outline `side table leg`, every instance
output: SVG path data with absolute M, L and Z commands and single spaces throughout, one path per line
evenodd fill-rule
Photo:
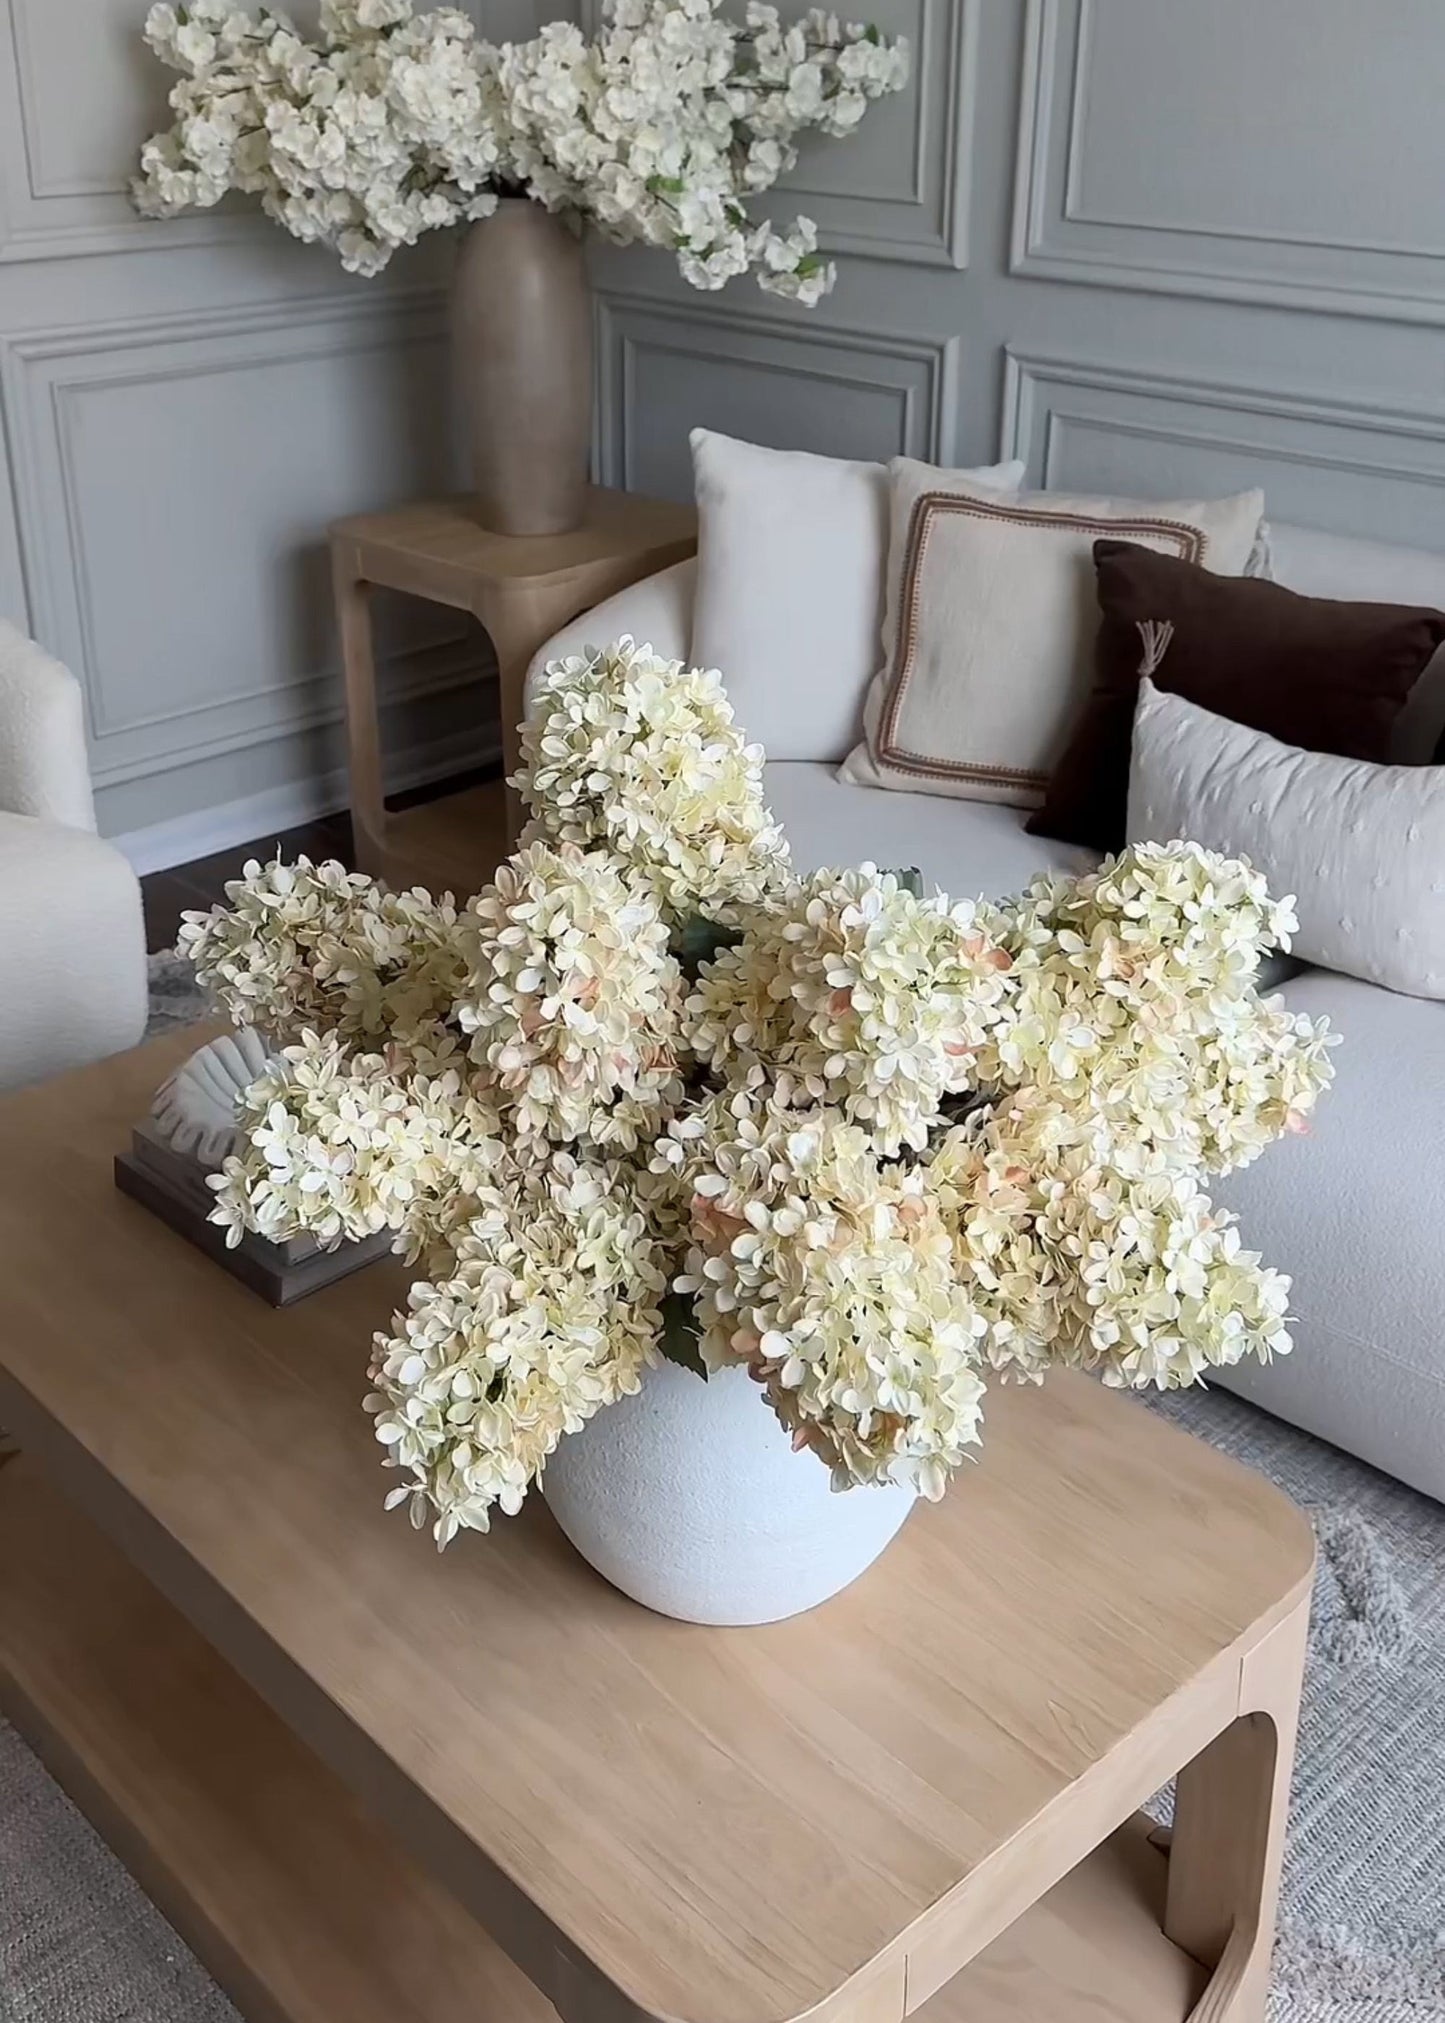
M 473 612 L 489 636 L 497 659 L 500 721 L 505 779 L 510 779 L 520 763 L 520 732 L 523 715 L 523 691 L 527 667 L 540 646 L 576 614 L 576 590 L 565 580 L 556 585 L 519 584 L 489 587 L 476 603 Z M 514 846 L 525 814 L 520 798 L 510 786 L 505 789 L 506 835 L 509 849 Z
M 370 585 L 358 572 L 357 559 L 345 543 L 336 542 L 332 552 L 334 595 L 344 677 L 351 813 L 355 859 L 358 868 L 377 877 L 385 872 L 386 825 L 370 608 Z
M 1189 2023 L 1264 2023 L 1309 1614 L 1307 1600 L 1245 1660 L 1241 1716 L 1178 1775 L 1164 1931 L 1179 1947 L 1216 1972 Z

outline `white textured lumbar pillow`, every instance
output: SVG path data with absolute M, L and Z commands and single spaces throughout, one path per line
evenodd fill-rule
M 691 652 L 693 664 L 720 669 L 739 724 L 774 759 L 841 759 L 859 734 L 863 696 L 880 663 L 884 572 L 888 543 L 889 484 L 885 465 L 765 448 L 697 428 L 691 435 L 699 525 L 698 569 Z M 937 472 L 940 478 L 966 477 L 997 490 L 1017 490 L 1025 466 L 1015 462 L 963 473 Z
M 1421 998 L 1445 999 L 1445 767 L 1380 765 L 1305 751 L 1224 719 L 1176 695 L 1158 691 L 1147 679 L 1142 683 L 1133 736 L 1127 832 L 1130 841 L 1189 839 L 1225 854 L 1250 858 L 1276 896 L 1293 895 L 1300 923 L 1292 952 L 1303 960 Z
M 1259 490 L 1217 501 L 1144 502 L 1033 492 L 1008 497 L 902 458 L 891 464 L 891 507 L 883 665 L 866 698 L 863 739 L 847 757 L 841 776 L 855 783 L 1036 807 L 1091 683 L 1099 620 L 1092 546 L 1098 538 L 1124 538 L 1231 576 L 1245 572 L 1259 535 L 1264 501 Z

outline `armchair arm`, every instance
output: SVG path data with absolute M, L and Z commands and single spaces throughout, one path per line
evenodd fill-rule
M 659 655 L 671 659 L 686 659 L 690 650 L 697 561 L 691 557 L 630 586 L 575 619 L 544 644 L 530 662 L 524 682 L 524 715 L 529 714 L 534 688 L 547 663 L 591 645 L 606 645 L 629 633 L 640 644 L 650 644 Z
M 53 821 L 77 829 L 94 830 L 95 818 L 87 759 L 81 688 L 71 673 L 12 625 L 0 619 L 0 811 Z

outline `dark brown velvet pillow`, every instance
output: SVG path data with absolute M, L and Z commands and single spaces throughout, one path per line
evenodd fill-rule
M 1139 626 L 1147 621 L 1170 623 L 1174 633 L 1150 675 L 1156 686 L 1293 746 L 1381 763 L 1389 762 L 1391 728 L 1411 689 L 1445 637 L 1445 613 L 1422 608 L 1305 597 L 1266 580 L 1228 577 L 1128 542 L 1102 538 L 1093 545 L 1101 618 L 1093 686 L 1028 831 L 1108 851 L 1124 844 L 1132 730 L 1145 649 Z

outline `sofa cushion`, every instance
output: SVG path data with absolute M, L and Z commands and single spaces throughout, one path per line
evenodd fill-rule
M 1254 1164 L 1214 1185 L 1215 1200 L 1238 1212 L 1245 1242 L 1293 1277 L 1294 1353 L 1268 1366 L 1244 1365 L 1214 1373 L 1217 1381 L 1439 1499 L 1445 1500 L 1445 1316 L 1440 1295 L 1445 1222 L 1445 1005 L 1393 994 L 1359 981 L 1312 969 L 1286 986 L 1283 995 L 1292 1010 L 1328 1019 L 1343 1038 L 1333 1057 L 1337 1078 L 1303 1136 L 1287 1138 Z
M 845 782 L 829 764 L 808 762 L 770 762 L 765 769 L 766 792 L 774 814 L 783 824 L 799 871 L 871 861 L 886 869 L 919 868 L 928 886 L 937 885 L 953 897 L 1003 898 L 1023 890 L 1040 870 L 1085 870 L 1098 861 L 1093 853 L 1027 835 L 1019 810 L 996 804 L 884 793 Z
M 1272 530 L 1273 578 L 1304 595 L 1445 608 L 1445 555 L 1284 524 Z M 1445 649 L 1439 648 L 1412 690 L 1395 723 L 1389 760 L 1402 764 L 1445 763 Z
M 1091 683 L 1098 616 L 1091 557 L 1095 537 L 1114 533 L 1234 576 L 1248 565 L 1260 523 L 1264 497 L 1258 490 L 1227 499 L 1151 503 L 1038 492 L 1006 498 L 904 459 L 893 460 L 883 667 L 868 691 L 863 738 L 844 762 L 847 776 L 858 783 L 1036 808 Z
M 1292 944 L 1296 955 L 1314 964 L 1417 996 L 1445 1000 L 1445 770 L 1432 766 L 1377 765 L 1299 749 L 1224 718 L 1144 681 L 1135 717 L 1127 831 L 1130 842 L 1188 839 L 1229 856 L 1245 856 L 1263 873 L 1273 894 L 1293 896 L 1299 925 Z
M 881 464 L 766 448 L 697 428 L 691 435 L 699 526 L 698 573 L 691 650 L 693 664 L 720 669 L 739 724 L 776 759 L 843 758 L 859 734 L 864 693 L 880 662 L 884 567 L 888 540 L 888 473 Z M 1013 462 L 963 473 L 935 472 L 940 479 L 964 476 L 991 488 L 1015 492 L 1025 467 Z
M 1391 758 L 1393 725 L 1445 635 L 1445 614 L 1427 607 L 1309 598 L 1274 582 L 1223 580 L 1215 573 L 1131 542 L 1099 540 L 1094 549 L 1100 614 L 1093 682 L 1033 823 L 1039 831 L 1102 849 L 1118 848 L 1124 838 L 1131 733 L 1142 671 L 1152 672 L 1156 684 L 1220 715 L 1303 749 L 1382 764 Z

